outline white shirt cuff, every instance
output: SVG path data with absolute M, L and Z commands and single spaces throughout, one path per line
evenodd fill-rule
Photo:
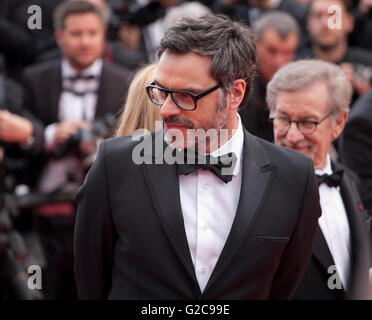
M 54 123 L 47 126 L 44 131 L 45 145 L 46 150 L 54 149 L 56 146 L 55 137 L 56 127 L 57 123 Z

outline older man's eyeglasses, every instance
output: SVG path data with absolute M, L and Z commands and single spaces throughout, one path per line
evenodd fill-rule
M 190 111 L 197 109 L 197 101 L 210 93 L 214 91 L 223 85 L 220 83 L 196 95 L 187 91 L 181 90 L 172 90 L 158 87 L 153 83 L 147 86 L 146 85 L 146 90 L 149 97 L 152 102 L 158 106 L 162 106 L 167 98 L 169 93 L 171 96 L 173 101 L 179 108 Z
M 279 131 L 284 133 L 288 132 L 292 123 L 296 123 L 297 129 L 304 135 L 309 135 L 313 134 L 316 130 L 318 125 L 321 123 L 330 116 L 333 112 L 334 111 L 331 111 L 324 117 L 318 121 L 304 120 L 291 120 L 287 118 L 283 117 L 270 117 L 269 121 L 272 121 L 274 128 Z

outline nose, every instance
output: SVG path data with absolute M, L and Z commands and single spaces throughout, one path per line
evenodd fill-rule
M 81 37 L 81 44 L 84 46 L 88 46 L 90 44 L 91 40 L 90 36 L 87 34 L 83 34 Z
M 164 118 L 167 118 L 171 116 L 177 115 L 181 113 L 181 109 L 175 104 L 170 94 L 169 93 L 164 103 L 161 107 L 160 111 L 160 115 Z
M 282 66 L 286 64 L 292 60 L 291 54 L 283 53 L 276 55 L 273 60 L 273 64 L 275 65 L 276 69 L 276 71 L 282 67 Z
M 304 137 L 304 135 L 298 130 L 297 125 L 295 122 L 292 122 L 290 125 L 289 129 L 287 133 L 287 138 L 289 142 L 293 144 L 297 143 L 303 139 Z

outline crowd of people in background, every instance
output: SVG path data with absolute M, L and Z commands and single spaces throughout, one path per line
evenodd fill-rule
M 273 127 L 273 108 L 266 95 L 268 85 L 274 87 L 275 74 L 283 67 L 296 60 L 317 59 L 333 65 L 338 65 L 343 72 L 350 86 L 350 113 L 348 104 L 342 129 L 330 139 L 329 152 L 332 161 L 345 165 L 357 175 L 350 173 L 353 179 L 360 180 L 360 190 L 366 220 L 372 212 L 372 0 L 203 0 L 197 1 L 175 0 L 1 0 L 0 8 L 0 210 L 9 215 L 13 226 L 1 227 L 0 232 L 14 228 L 20 229 L 28 255 L 33 257 L 44 270 L 42 295 L 46 299 L 77 299 L 73 270 L 73 236 L 76 207 L 74 196 L 94 160 L 99 141 L 106 138 L 131 135 L 138 129 L 155 130 L 155 121 L 160 120 L 159 108 L 148 100 L 145 87 L 153 82 L 158 60 L 157 52 L 166 30 L 183 17 L 198 17 L 210 13 L 225 15 L 252 28 L 257 50 L 257 69 L 253 82 L 252 96 L 239 112 L 242 123 L 249 132 L 271 143 L 282 144 Z M 34 5 L 41 8 L 41 28 L 30 28 L 27 22 L 32 14 L 27 9 Z M 0 274 L 0 298 L 13 298 L 10 282 Z M 0 241 L 0 254 L 9 249 L 9 241 Z M 300 72 L 318 66 L 304 63 Z M 322 103 L 320 89 L 311 93 Z M 9 199 L 15 199 L 16 205 L 8 205 Z M 340 23 L 339 27 L 330 28 L 330 21 L 334 24 Z M 334 5 L 341 10 L 328 11 Z M 349 266 L 350 258 L 341 263 Z M 309 82 L 317 81 L 314 76 Z

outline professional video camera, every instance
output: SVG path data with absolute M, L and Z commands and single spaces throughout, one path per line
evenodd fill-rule
M 81 129 L 76 133 L 74 134 L 62 145 L 54 151 L 54 158 L 59 159 L 71 152 L 85 160 L 85 164 L 87 168 L 94 160 L 93 156 L 97 150 L 98 145 L 100 141 L 110 136 L 113 128 L 115 124 L 116 120 L 115 116 L 112 114 L 108 114 L 100 119 L 94 121 L 90 130 L 85 129 Z

